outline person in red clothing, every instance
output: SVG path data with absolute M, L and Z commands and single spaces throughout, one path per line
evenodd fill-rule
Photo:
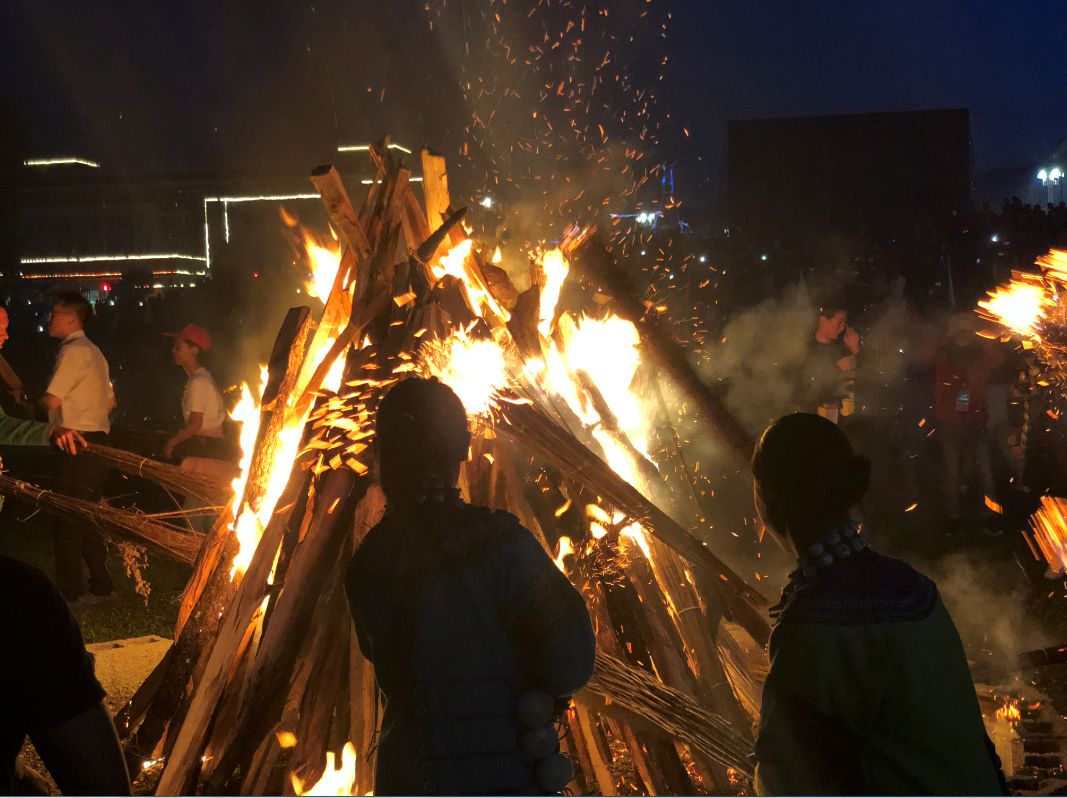
M 1004 356 L 997 344 L 977 335 L 977 321 L 971 314 L 959 314 L 950 320 L 948 331 L 935 356 L 935 395 L 934 410 L 945 463 L 945 507 L 950 527 L 959 525 L 961 517 L 960 494 L 965 485 L 961 480 L 966 468 L 972 465 L 974 475 L 984 496 L 992 497 L 995 492 L 991 462 L 990 444 L 987 429 L 988 409 L 988 386 L 992 372 L 1004 362 Z

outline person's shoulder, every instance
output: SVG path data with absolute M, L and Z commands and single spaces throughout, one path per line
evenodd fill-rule
M 48 577 L 39 569 L 22 562 L 6 556 L 0 555 L 0 585 L 3 585 L 5 590 L 23 592 L 28 589 L 49 592 L 54 590 Z
M 868 550 L 854 555 L 844 562 L 835 563 L 811 583 L 795 590 L 781 611 L 779 623 L 817 623 L 847 625 L 859 625 L 876 623 L 918 621 L 928 617 L 938 603 L 939 595 L 935 584 L 927 577 L 903 561 Z

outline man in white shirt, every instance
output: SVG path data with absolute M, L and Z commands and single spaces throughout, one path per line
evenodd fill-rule
M 61 292 L 55 296 L 48 335 L 61 341 L 55 367 L 42 401 L 53 424 L 78 431 L 90 443 L 104 443 L 110 430 L 109 415 L 116 405 L 107 362 L 100 349 L 85 336 L 84 327 L 92 311 L 88 301 L 77 292 Z M 60 518 L 55 526 L 55 558 L 57 586 L 68 602 L 76 605 L 93 602 L 112 595 L 113 583 L 106 564 L 106 545 L 96 529 Z M 93 456 L 60 454 L 57 467 L 57 490 L 71 496 L 91 501 L 99 501 L 110 470 L 106 463 Z M 82 560 L 89 569 L 89 597 L 83 597 Z

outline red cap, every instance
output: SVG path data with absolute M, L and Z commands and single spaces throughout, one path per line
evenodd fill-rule
M 203 351 L 211 350 L 212 342 L 210 336 L 204 328 L 195 324 L 188 324 L 177 332 L 169 332 L 164 334 L 170 337 L 180 338 L 196 346 Z

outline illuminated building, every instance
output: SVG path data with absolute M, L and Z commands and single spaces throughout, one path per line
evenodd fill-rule
M 320 200 L 303 173 L 228 172 L 222 173 L 115 174 L 89 157 L 63 155 L 25 159 L 15 187 L 17 253 L 4 253 L 3 274 L 9 280 L 32 280 L 35 286 L 58 283 L 89 291 L 134 275 L 143 285 L 183 286 L 223 272 L 240 273 L 287 267 L 289 258 L 278 210 L 283 206 L 310 227 L 325 231 L 327 222 Z M 371 182 L 374 172 L 368 145 L 340 145 L 335 163 L 353 193 Z M 419 158 L 401 144 L 389 145 L 416 170 Z

